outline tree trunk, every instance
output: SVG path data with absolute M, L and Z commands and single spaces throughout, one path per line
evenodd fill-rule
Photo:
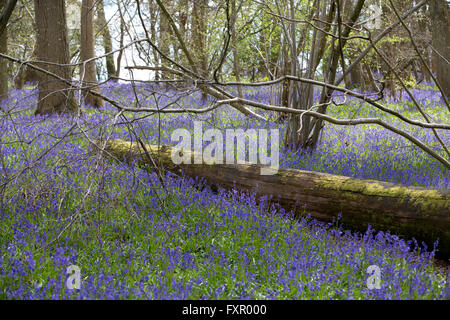
M 364 63 L 364 67 L 366 76 L 365 84 L 366 82 L 366 88 L 372 91 L 375 91 L 375 93 L 378 89 L 371 67 L 366 63 Z
M 352 84 L 351 80 L 350 75 L 348 75 L 344 77 L 344 82 L 345 86 L 347 89 L 351 89 L 352 85 Z M 340 60 L 341 68 L 343 71 L 345 67 L 345 61 Z
M 25 68 L 21 67 L 16 76 L 14 80 L 14 84 L 15 88 L 19 90 L 23 89 L 24 85 L 24 69 Z
M 289 49 L 290 54 L 289 58 L 290 64 L 290 68 L 289 73 L 293 76 L 298 76 L 297 60 L 298 60 L 296 44 L 297 35 L 295 25 L 292 21 L 287 29 L 286 33 L 289 33 L 289 38 L 290 38 L 287 42 L 287 46 Z M 297 147 L 299 143 L 299 138 L 301 137 L 298 132 L 300 128 L 301 124 L 300 122 L 301 120 L 299 116 L 291 114 L 289 120 L 289 124 L 287 129 L 286 140 L 288 146 L 293 146 Z M 300 85 L 296 82 L 290 80 L 289 85 L 288 106 L 292 108 L 303 108 L 304 106 L 301 101 L 299 104 L 299 91 L 301 84 Z M 288 10 L 291 19 L 295 19 L 295 8 L 294 1 L 290 0 Z M 307 95 L 300 95 L 301 99 Z
M 95 55 L 93 25 L 94 0 L 82 0 L 81 23 L 81 48 L 80 53 L 81 61 L 84 62 L 95 57 Z M 93 60 L 80 66 L 80 68 L 85 70 L 80 70 L 80 74 L 82 75 L 83 86 L 93 87 L 97 85 L 97 78 L 95 65 L 95 61 Z M 83 92 L 85 103 L 86 105 L 90 105 L 97 108 L 103 105 L 103 100 L 100 98 L 86 91 L 87 92 Z
M 235 77 L 237 82 L 241 82 L 240 73 L 241 75 L 241 70 L 238 53 L 237 44 L 236 26 L 237 22 L 238 8 L 236 8 L 236 0 L 232 0 L 231 4 L 232 18 L 232 28 L 231 32 L 232 42 L 233 62 L 233 66 Z M 238 96 L 243 99 L 243 93 L 242 86 L 238 85 L 237 88 L 238 92 Z
M 120 77 L 121 69 L 121 63 L 124 50 L 123 49 L 124 45 L 125 27 L 125 22 L 120 2 L 121 1 L 117 2 L 118 10 L 120 18 L 120 35 L 119 46 L 120 50 L 117 57 L 116 70 L 116 77 L 118 78 Z
M 423 63 L 420 64 L 422 72 L 422 73 L 424 76 L 426 82 L 429 83 L 431 82 L 431 76 L 426 67 Z M 432 56 L 432 52 L 431 48 L 429 48 L 427 54 L 427 59 L 424 61 L 428 62 L 429 65 L 432 66 L 432 60 L 433 62 Z
M 263 12 L 262 14 L 261 12 L 261 29 L 259 37 L 259 44 L 258 44 L 261 49 L 262 50 L 260 51 L 265 53 L 265 60 L 263 55 L 258 55 L 258 74 L 260 79 L 262 79 L 269 78 L 270 58 L 270 54 L 268 54 L 268 47 L 266 43 L 265 29 L 265 25 L 264 21 L 265 21 Z M 263 11 L 263 6 L 261 5 L 259 9 L 262 13 Z
M 208 5 L 208 0 L 193 0 L 193 9 L 192 32 L 193 54 L 195 61 L 197 70 L 201 76 L 206 78 L 208 74 L 208 64 L 206 42 L 206 19 L 207 21 L 206 12 L 206 8 Z M 207 96 L 206 92 L 202 89 L 202 100 L 206 101 Z
M 410 187 L 372 180 L 363 180 L 329 174 L 290 169 L 281 169 L 274 175 L 260 175 L 261 165 L 190 165 L 184 164 L 174 165 L 171 157 L 173 148 L 167 146 L 161 147 L 145 145 L 152 158 L 158 158 L 166 169 L 177 174 L 182 170 L 187 176 L 204 178 L 207 183 L 228 189 L 236 188 L 247 191 L 256 191 L 258 196 L 271 196 L 287 210 L 293 209 L 296 214 L 307 213 L 321 220 L 330 221 L 341 212 L 344 226 L 365 232 L 369 223 L 376 230 L 389 230 L 408 239 L 412 237 L 425 241 L 430 248 L 439 236 L 440 255 L 450 256 L 450 192 L 446 190 L 432 190 L 416 187 Z M 152 166 L 152 162 L 138 143 L 132 143 L 121 140 L 108 141 L 106 149 L 118 158 L 130 162 L 136 158 L 141 165 Z M 192 162 L 194 154 L 190 153 Z
M 150 14 L 150 35 L 152 43 L 156 44 L 157 42 L 157 32 L 156 28 L 157 24 L 157 16 L 159 9 L 158 5 L 153 2 L 155 1 L 148 1 L 148 7 Z M 152 64 L 156 67 L 160 67 L 161 66 L 160 62 L 160 58 L 158 52 L 153 48 L 151 48 L 153 55 L 154 59 L 154 63 Z M 159 71 L 155 71 L 154 74 L 154 79 L 156 82 L 159 81 L 160 77 Z
M 351 16 L 349 24 L 345 26 L 344 30 L 342 32 L 342 43 L 337 44 L 333 50 L 330 50 L 329 60 L 329 66 L 326 73 L 325 77 L 328 83 L 334 83 L 335 81 L 337 68 L 340 56 L 340 50 L 344 48 L 346 44 L 347 40 L 346 39 L 349 35 L 353 25 L 358 19 L 362 11 L 363 5 L 364 7 L 365 0 L 358 0 L 355 5 Z M 315 149 L 319 142 L 319 138 L 324 126 L 322 119 L 313 119 L 314 123 L 311 127 L 312 136 L 304 146 L 303 144 L 303 148 L 308 148 Z M 330 102 L 333 90 L 328 88 L 323 87 L 322 90 L 321 97 L 319 103 L 323 105 L 318 108 L 319 113 L 325 114 L 327 109 L 326 103 Z
M 65 0 L 34 0 L 37 34 L 37 57 L 39 61 L 47 61 L 55 64 L 39 63 L 40 67 L 65 79 L 71 80 L 71 68 L 62 64 L 70 64 L 69 55 L 69 50 L 67 36 L 65 5 Z M 39 99 L 36 114 L 49 114 L 67 112 L 71 113 L 76 112 L 78 107 L 75 100 L 73 90 L 66 83 L 59 81 L 48 75 L 43 73 L 39 75 Z
M 308 144 L 311 138 L 311 133 L 313 121 L 317 121 L 308 116 L 290 115 L 289 126 L 287 132 L 287 143 L 296 149 L 307 149 L 311 146 Z M 311 47 L 308 53 L 308 67 L 304 77 L 314 80 L 317 67 L 323 59 L 326 47 L 327 34 L 323 32 L 318 32 L 315 27 L 312 31 Z M 317 20 L 314 23 L 318 28 L 323 29 L 327 32 L 329 31 L 336 12 L 335 0 L 328 1 L 315 1 L 313 6 L 315 10 L 311 12 L 310 21 L 314 16 Z M 310 84 L 302 83 L 301 84 L 291 85 L 293 98 L 291 105 L 294 108 L 298 108 L 304 110 L 308 110 L 313 104 L 314 85 Z M 294 4 L 291 0 L 291 15 L 291 19 L 295 18 Z M 296 40 L 295 32 L 290 32 L 294 35 L 290 37 Z M 291 23 L 291 28 L 295 29 L 295 25 Z M 291 60 L 296 61 L 297 57 Z M 292 69 L 293 72 L 297 70 Z M 297 99 L 297 92 L 299 94 Z
M 2 58 L 0 58 L 0 101 L 6 98 L 8 94 L 8 79 L 7 60 Z M 5 27 L 4 31 L 0 33 L 0 53 L 7 54 L 8 51 L 7 46 L 7 28 Z M 2 13 L 4 9 L 5 9 L 7 4 L 7 0 L 0 0 L 0 13 Z
M 34 69 L 27 66 L 22 66 L 15 80 L 15 87 L 18 89 L 23 89 L 24 84 L 28 82 L 38 82 L 39 80 L 39 72 L 38 72 Z M 37 43 L 35 43 L 32 54 L 26 59 L 30 60 L 37 60 Z
M 169 44 L 170 36 L 170 27 L 168 19 L 163 13 L 160 13 L 159 33 L 159 37 L 158 46 L 161 52 L 166 56 L 170 56 L 170 48 Z M 161 70 L 160 79 L 163 80 L 169 80 L 172 78 L 172 74 L 162 71 Z M 168 67 L 172 67 L 164 57 L 161 57 L 161 66 Z M 163 85 L 167 88 L 167 82 Z
M 450 62 L 450 31 L 449 10 L 449 6 L 445 0 L 430 0 L 430 8 L 432 36 L 432 44 L 435 50 L 440 53 L 441 57 L 433 50 L 433 63 L 436 74 L 437 80 L 442 88 L 446 96 L 450 98 L 450 64 L 446 62 L 443 58 Z
M 15 7 L 17 3 L 17 0 L 13 0 L 5 1 L 1 0 L 3 1 L 0 1 L 0 34 L 1 34 L 6 30 L 7 24 Z
M 193 9 L 192 33 L 194 49 L 193 49 L 194 55 L 196 59 L 197 69 L 202 76 L 207 77 L 207 72 L 208 64 L 206 48 L 206 18 L 206 8 L 208 5 L 208 0 L 194 0 Z
M 178 7 L 178 18 L 179 30 L 182 38 L 186 43 L 187 38 L 186 33 L 187 35 L 188 18 L 190 14 L 189 9 L 189 0 L 180 0 Z M 175 37 L 173 41 L 173 42 L 176 47 L 176 52 L 179 53 L 179 58 L 178 58 L 182 65 L 187 65 L 188 63 L 185 56 L 182 51 L 182 47 L 180 42 Z M 184 80 L 188 80 L 183 76 Z
M 358 63 L 350 72 L 352 85 L 361 89 L 361 91 L 364 91 L 365 87 L 364 76 L 363 74 L 362 63 Z
M 104 49 L 105 55 L 113 50 L 112 44 L 112 40 L 109 28 L 106 19 L 104 9 L 104 0 L 100 0 L 97 5 L 98 21 L 98 27 L 102 35 Z M 106 57 L 106 66 L 108 75 L 108 79 L 110 79 L 117 76 L 115 67 L 114 58 L 113 54 Z

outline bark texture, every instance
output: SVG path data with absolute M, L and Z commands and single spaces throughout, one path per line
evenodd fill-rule
M 37 31 L 37 57 L 39 61 L 44 61 L 49 63 L 38 63 L 38 66 L 67 80 L 71 80 L 71 68 L 63 64 L 69 64 L 69 51 L 67 34 L 65 4 L 65 0 L 34 0 L 36 25 Z M 36 114 L 69 113 L 76 112 L 78 107 L 75 100 L 73 91 L 69 85 L 46 74 L 42 73 L 39 76 L 39 99 Z
M 113 50 L 112 44 L 112 40 L 109 28 L 106 19 L 104 9 L 104 0 L 100 0 L 97 5 L 97 9 L 98 19 L 97 21 L 98 27 L 102 36 L 103 43 L 104 49 L 104 53 L 107 54 Z M 114 58 L 113 54 L 106 56 L 106 66 L 108 75 L 108 79 L 110 79 L 117 76 L 115 67 Z
M 233 66 L 235 77 L 237 82 L 241 82 L 241 76 L 240 78 L 241 70 L 241 66 L 240 66 L 238 50 L 237 45 L 238 41 L 236 33 L 236 27 L 238 15 L 238 9 L 236 6 L 236 0 L 232 0 L 231 2 L 232 20 L 232 31 L 231 29 L 232 37 L 231 35 L 232 42 L 233 62 Z M 238 85 L 237 87 L 238 93 L 238 97 L 242 98 L 244 97 L 243 93 L 242 86 Z
M 170 56 L 170 28 L 169 22 L 166 16 L 161 13 L 159 22 L 160 26 L 158 44 L 159 42 L 159 48 L 162 53 L 166 56 Z M 161 80 L 168 80 L 172 78 L 171 73 L 161 72 L 160 77 Z M 160 56 L 161 62 L 161 66 L 167 67 L 171 67 L 170 63 L 164 58 Z M 167 87 L 166 84 L 163 86 Z
M 450 33 L 449 6 L 446 0 L 430 0 L 430 9 L 432 28 L 432 44 L 437 53 L 433 50 L 433 63 L 437 79 L 447 97 L 450 97 L 450 64 L 446 61 L 450 61 Z
M 94 0 L 82 0 L 81 25 L 81 49 L 80 51 L 81 61 L 84 62 L 80 67 L 83 81 L 83 86 L 91 87 L 97 85 L 97 78 L 94 60 L 89 60 L 95 57 L 95 56 L 93 25 Z M 83 92 L 85 103 L 97 108 L 103 106 L 103 100 L 97 96 L 95 96 L 86 91 Z
M 25 83 L 30 82 L 38 82 L 39 80 L 39 72 L 38 72 L 32 68 L 26 66 L 22 66 L 19 71 L 17 76 L 15 78 L 15 87 L 18 89 L 23 89 Z M 37 60 L 37 44 L 35 44 L 34 47 L 32 54 L 28 58 L 28 60 Z
M 206 13 L 206 9 L 208 5 L 208 0 L 193 0 L 193 10 L 192 33 L 192 42 L 193 46 L 192 50 L 194 54 L 196 66 L 198 71 L 202 76 L 206 77 L 208 72 L 208 61 L 206 43 L 206 19 L 207 21 Z

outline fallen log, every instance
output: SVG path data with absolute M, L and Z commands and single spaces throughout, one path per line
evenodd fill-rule
M 145 151 L 140 143 L 120 140 L 107 141 L 105 150 L 122 160 L 129 161 L 136 159 L 141 165 L 152 166 L 154 162 L 161 164 L 166 170 L 179 174 L 183 171 L 187 176 L 204 178 L 207 183 L 225 188 L 236 188 L 247 191 L 256 191 L 257 195 L 273 196 L 273 200 L 286 209 L 300 213 L 305 211 L 313 217 L 323 221 L 331 221 L 341 213 L 341 221 L 345 227 L 355 230 L 366 231 L 369 224 L 377 230 L 389 231 L 406 239 L 414 238 L 419 241 L 424 241 L 430 249 L 439 237 L 439 257 L 446 259 L 450 258 L 450 209 L 449 190 L 435 190 L 417 187 L 409 187 L 391 183 L 372 180 L 364 180 L 329 174 L 293 169 L 280 169 L 275 175 L 260 175 L 261 165 L 227 165 L 187 164 L 175 165 L 171 159 L 173 148 L 168 146 L 145 145 Z M 189 152 L 192 160 L 194 154 Z

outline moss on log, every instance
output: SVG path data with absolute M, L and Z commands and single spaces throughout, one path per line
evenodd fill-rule
M 260 175 L 261 165 L 227 165 L 187 164 L 175 165 L 171 159 L 173 148 L 168 146 L 145 145 L 148 155 L 138 143 L 119 140 L 113 140 L 106 143 L 106 150 L 121 160 L 129 161 L 135 159 L 143 166 L 153 165 L 149 155 L 167 170 L 179 174 L 182 170 L 187 176 L 204 178 L 208 183 L 225 188 L 236 188 L 247 191 L 255 191 L 259 195 L 273 196 L 274 201 L 289 210 L 293 209 L 297 213 L 302 213 L 306 204 L 306 212 L 322 221 L 330 221 L 342 212 L 341 221 L 345 226 L 354 230 L 365 231 L 369 225 L 378 230 L 388 230 L 407 239 L 414 237 L 420 241 L 424 241 L 430 248 L 439 237 L 439 256 L 447 259 L 450 255 L 450 211 L 449 190 L 434 190 L 417 187 L 409 187 L 391 183 L 372 180 L 366 180 L 315 172 L 291 169 L 281 169 L 275 175 Z M 191 160 L 195 154 L 190 152 Z

